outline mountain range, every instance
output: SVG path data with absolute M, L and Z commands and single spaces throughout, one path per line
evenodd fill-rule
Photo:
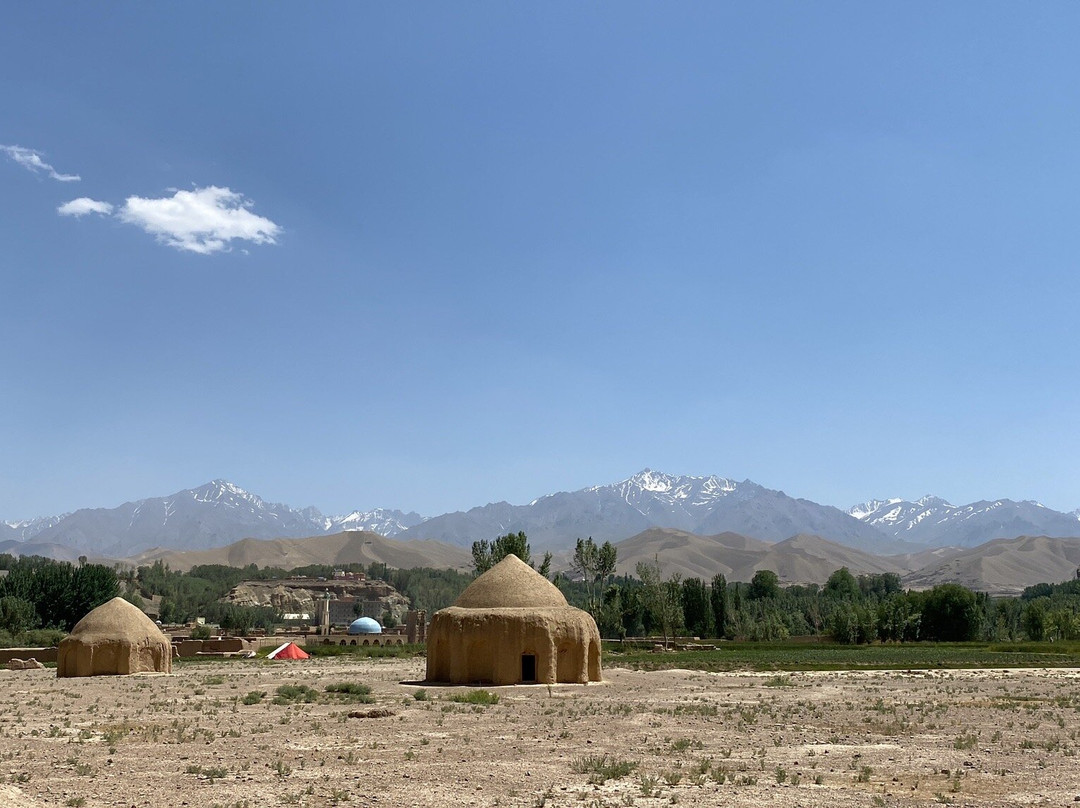
M 955 506 L 938 497 L 928 495 L 914 502 L 899 499 L 873 500 L 850 509 L 848 513 L 863 522 L 899 540 L 934 547 L 973 547 L 995 538 L 1026 535 L 1077 536 L 1080 523 L 1077 512 L 1062 513 L 1032 501 L 1017 502 L 1010 500 L 981 501 L 962 506 Z
M 367 531 L 402 540 L 433 540 L 466 548 L 475 540 L 525 530 L 535 550 L 565 551 L 579 537 L 591 536 L 597 541 L 622 541 L 656 528 L 713 537 L 728 533 L 772 544 L 803 535 L 817 536 L 866 554 L 913 556 L 928 548 L 970 548 L 995 539 L 1022 536 L 1070 537 L 1080 535 L 1078 514 L 1054 511 L 1035 502 L 983 501 L 959 507 L 931 495 L 912 503 L 898 499 L 870 501 L 846 510 L 792 497 L 756 483 L 715 476 L 674 476 L 646 469 L 618 483 L 542 496 L 523 506 L 500 502 L 429 518 L 396 510 L 355 511 L 342 517 L 326 517 L 314 507 L 298 509 L 266 501 L 223 479 L 164 497 L 129 502 L 113 508 L 84 509 L 59 516 L 0 523 L 0 552 L 45 554 L 61 558 L 94 557 L 127 558 L 156 547 L 177 550 L 205 550 L 226 546 L 240 539 L 276 539 L 334 535 L 346 531 Z
M 169 496 L 128 502 L 114 508 L 83 509 L 60 516 L 17 522 L 0 522 L 0 552 L 32 553 L 32 546 L 52 549 L 49 555 L 57 557 L 55 547 L 66 548 L 65 555 L 92 555 L 102 557 L 124 558 L 157 546 L 189 550 L 222 547 L 243 538 L 269 539 L 333 534 L 348 530 L 370 531 L 393 537 L 423 520 L 418 514 L 382 509 L 352 513 L 339 517 L 326 517 L 314 507 L 295 509 L 283 504 L 270 503 L 227 481 L 216 480 L 199 487 L 178 492 Z
M 750 581 L 758 570 L 773 570 L 784 584 L 823 584 L 833 572 L 844 566 L 854 574 L 896 573 L 906 588 L 922 589 L 954 581 L 994 595 L 1017 595 L 1026 587 L 1041 582 L 1057 582 L 1072 578 L 1080 561 L 1080 540 L 1042 537 L 1025 537 L 998 540 L 964 550 L 935 550 L 903 556 L 877 556 L 812 535 L 800 534 L 774 544 L 729 532 L 706 537 L 668 528 L 652 528 L 616 544 L 619 574 L 634 574 L 637 563 L 660 561 L 664 577 L 675 574 L 708 580 L 720 572 L 730 581 Z M 369 532 L 353 531 L 301 539 L 242 540 L 225 547 L 206 550 L 183 551 L 155 548 L 127 561 L 137 566 L 160 561 L 183 572 L 195 565 L 212 564 L 290 568 L 312 564 L 330 565 L 379 562 L 402 568 L 422 566 L 471 570 L 472 554 L 462 547 L 435 541 L 391 539 Z M 553 570 L 568 571 L 568 552 L 555 555 Z

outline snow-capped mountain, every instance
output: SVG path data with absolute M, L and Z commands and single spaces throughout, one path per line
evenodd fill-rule
M 780 541 L 798 533 L 813 533 L 863 550 L 882 551 L 895 544 L 886 535 L 835 508 L 793 498 L 748 480 L 741 482 L 715 476 L 674 476 L 646 469 L 628 479 L 613 484 L 547 495 L 519 507 L 502 502 L 432 518 L 402 534 L 402 538 L 429 538 L 465 546 L 478 538 L 492 538 L 508 531 L 525 530 L 534 548 L 560 549 L 571 546 L 577 538 L 591 536 L 597 541 L 620 541 L 652 527 L 666 527 L 703 535 L 729 531 L 769 541 Z
M 927 519 L 934 521 L 948 515 L 957 509 L 939 497 L 928 495 L 914 502 L 910 502 L 896 498 L 884 500 L 872 500 L 850 508 L 848 513 L 854 517 L 892 534 L 898 531 L 912 530 Z
M 423 522 L 425 518 L 414 512 L 404 513 L 399 510 L 377 508 L 369 512 L 354 511 L 344 516 L 324 518 L 324 530 L 329 533 L 336 533 L 344 531 L 366 531 L 376 533 L 386 537 L 393 537 Z
M 993 539 L 1029 535 L 1080 537 L 1080 511 L 1066 515 L 1033 502 L 1016 502 L 1006 499 L 955 506 L 938 497 L 927 496 L 915 502 L 898 499 L 871 500 L 846 511 L 786 495 L 753 482 L 716 476 L 676 476 L 646 469 L 620 482 L 542 496 L 523 506 L 500 502 L 426 519 L 415 513 L 384 509 L 327 517 L 314 507 L 300 509 L 269 502 L 227 481 L 218 480 L 164 497 L 129 502 L 114 508 L 83 509 L 63 516 L 0 523 L 0 541 L 12 545 L 8 552 L 19 552 L 18 544 L 58 548 L 69 554 L 122 558 L 156 547 L 190 550 L 216 548 L 242 539 L 304 538 L 360 529 L 403 539 L 434 539 L 461 546 L 514 531 L 525 530 L 535 550 L 570 548 L 578 537 L 619 542 L 651 528 L 668 528 L 707 537 L 727 532 L 775 543 L 799 534 L 817 535 L 852 548 L 882 554 L 910 553 L 925 547 L 970 547 Z
M 0 521 L 0 541 L 8 540 L 25 541 L 32 539 L 45 530 L 57 524 L 69 514 L 54 517 L 43 517 L 34 519 L 18 521 Z
M 4 523 L 11 525 L 45 525 L 33 533 L 24 526 L 25 535 L 3 536 L 25 541 L 32 537 L 36 544 L 53 544 L 71 548 L 85 554 L 112 557 L 125 557 L 153 547 L 167 547 L 186 550 L 205 549 L 222 546 L 243 538 L 299 538 L 376 527 L 397 533 L 421 521 L 420 516 L 382 509 L 368 513 L 354 512 L 344 517 L 326 517 L 316 508 L 293 509 L 283 504 L 266 502 L 260 497 L 224 480 L 215 480 L 199 487 L 178 492 L 169 496 L 129 502 L 114 508 L 83 509 L 64 516 L 35 520 L 31 523 Z
M 646 469 L 628 479 L 611 485 L 588 488 L 585 492 L 606 496 L 613 493 L 645 517 L 656 514 L 667 521 L 673 513 L 696 522 L 710 511 L 720 499 L 739 493 L 739 484 L 733 480 L 714 476 L 700 477 L 684 476 L 678 477 Z
M 900 499 L 874 500 L 852 507 L 847 513 L 895 538 L 913 543 L 934 546 L 972 547 L 994 539 L 1030 535 L 1069 537 L 1080 535 L 1080 520 L 1077 515 L 1058 512 L 1033 501 L 1018 502 L 1007 499 L 977 502 L 956 507 L 940 497 L 928 495 L 913 502 Z

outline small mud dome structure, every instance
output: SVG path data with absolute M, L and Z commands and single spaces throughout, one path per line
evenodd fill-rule
M 588 613 L 570 606 L 558 588 L 514 555 L 510 555 L 472 582 L 452 606 L 435 613 L 428 633 L 427 654 L 427 681 L 459 684 L 582 683 L 601 680 L 599 633 L 595 621 Z
M 59 644 L 57 662 L 57 677 L 69 677 L 132 674 L 142 672 L 171 672 L 171 642 L 141 610 L 121 598 L 116 597 L 93 610 L 77 623 L 70 634 Z

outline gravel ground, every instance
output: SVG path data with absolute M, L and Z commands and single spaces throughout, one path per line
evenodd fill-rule
M 423 660 L 321 660 L 274 663 L 264 661 L 182 664 L 174 674 L 56 680 L 54 671 L 0 671 L 0 806 L 197 806 L 201 808 L 280 805 L 491 806 L 767 805 L 771 806 L 1062 805 L 1080 802 L 1080 670 L 1031 670 L 743 674 L 607 669 L 603 684 L 489 688 L 499 703 L 481 706 L 451 701 L 471 689 L 421 685 Z M 371 686 L 371 703 L 325 690 L 340 683 Z M 273 703 L 282 685 L 308 688 L 308 702 Z

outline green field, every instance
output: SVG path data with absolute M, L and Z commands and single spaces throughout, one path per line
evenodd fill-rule
M 1080 642 L 1034 643 L 992 643 L 988 642 L 843 645 L 823 640 L 801 638 L 780 642 L 721 642 L 716 649 L 655 652 L 649 646 L 604 642 L 603 663 L 604 667 L 642 670 L 685 669 L 720 672 L 735 671 L 925 670 L 938 669 L 1046 667 L 1080 667 Z M 329 645 L 314 645 L 305 648 L 312 656 L 386 658 L 424 657 L 424 645 L 373 647 Z M 175 661 L 179 663 L 208 661 L 201 658 Z M 229 657 L 214 661 L 233 661 Z M 270 650 L 264 648 L 260 659 Z
M 314 643 L 310 645 L 303 645 L 303 650 L 313 657 L 337 657 L 341 656 L 383 658 L 399 658 L 425 656 L 425 647 L 421 644 L 414 644 L 375 646 L 370 646 L 327 644 Z
M 858 646 L 801 640 L 785 642 L 723 642 L 714 650 L 696 650 L 661 652 L 609 643 L 604 644 L 603 664 L 608 667 L 621 667 L 642 670 L 655 670 L 676 668 L 709 671 L 780 671 L 954 669 L 968 668 L 1061 667 L 1080 667 L 1080 642 L 1046 643 L 926 643 L 862 645 Z

